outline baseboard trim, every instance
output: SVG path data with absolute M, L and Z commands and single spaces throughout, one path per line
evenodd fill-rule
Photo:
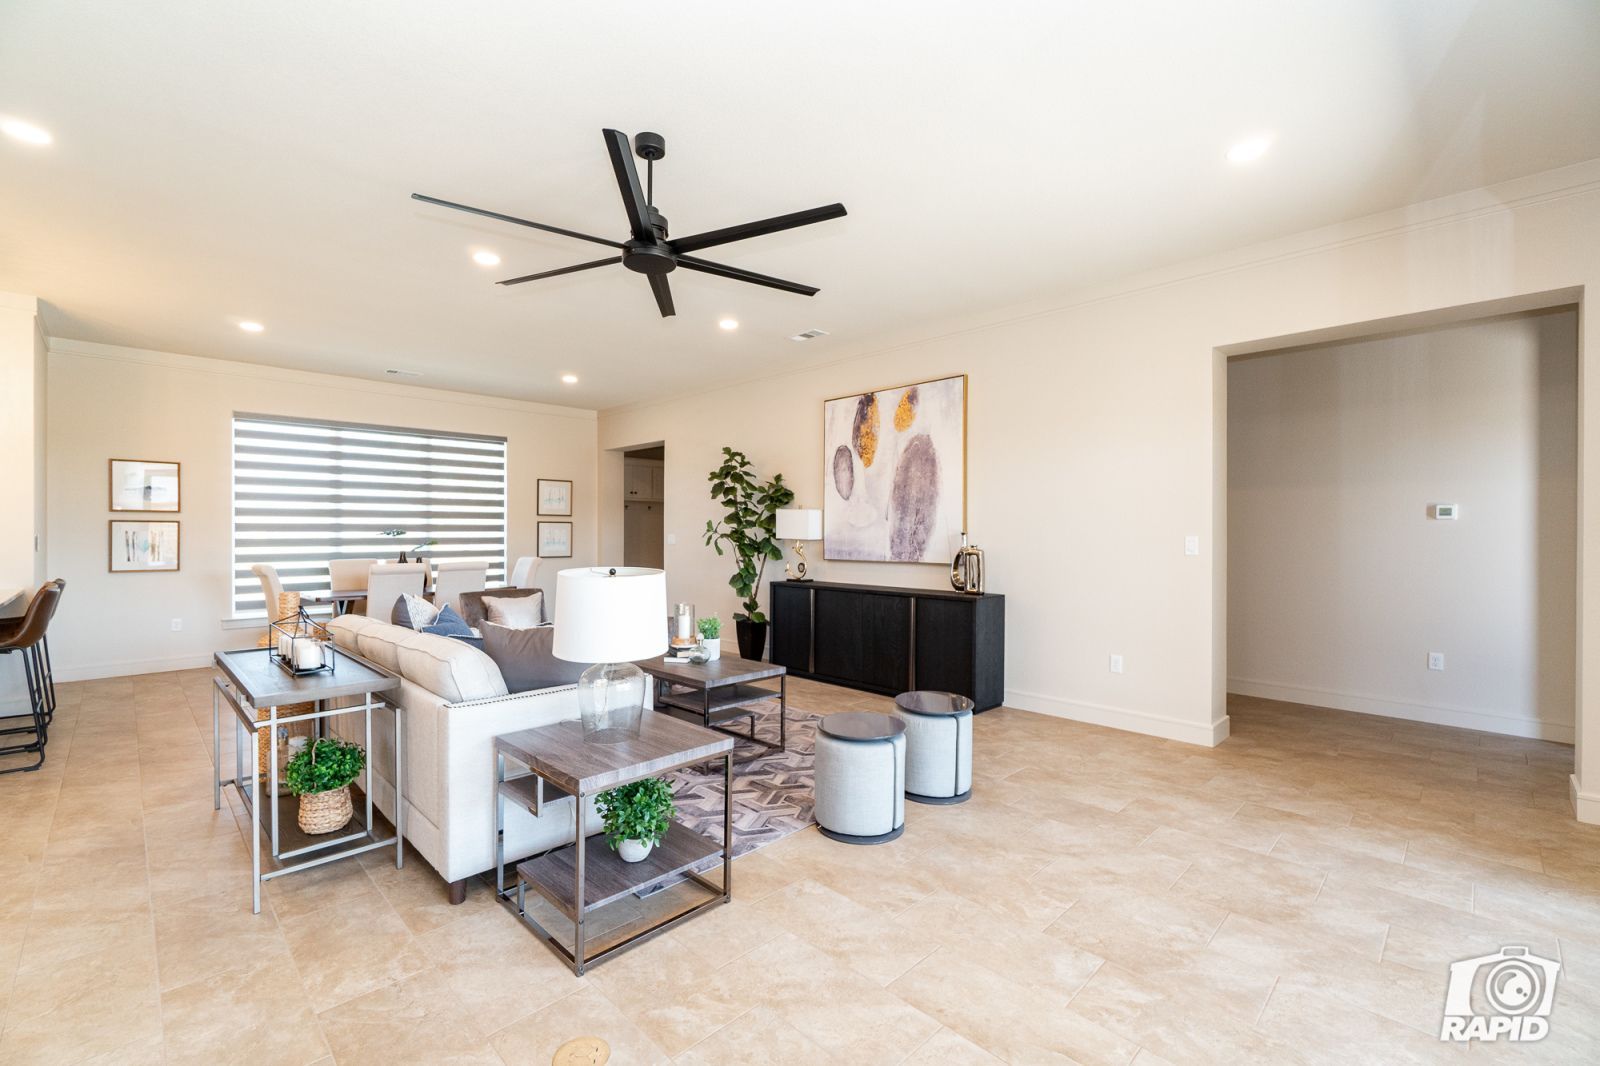
M 1213 748 L 1229 736 L 1230 719 L 1225 715 L 1208 723 L 1196 723 L 1143 711 L 1092 704 L 1024 691 L 1008 690 L 1005 695 L 1005 706 L 1096 725 Z
M 1339 710 L 1568 744 L 1575 743 L 1575 725 L 1544 719 L 1526 719 L 1454 707 L 1415 703 L 1250 679 L 1230 678 L 1226 686 L 1230 694 L 1324 707 Z
M 1577 821 L 1593 824 L 1600 824 L 1600 794 L 1585 793 L 1582 789 L 1576 773 L 1569 775 L 1570 800 Z
M 202 668 L 212 665 L 213 657 L 207 653 L 177 657 L 111 661 L 70 666 L 57 664 L 54 671 L 56 681 L 61 682 L 94 680 L 113 677 L 166 672 Z

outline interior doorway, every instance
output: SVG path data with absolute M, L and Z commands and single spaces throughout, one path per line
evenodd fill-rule
M 1578 310 L 1565 306 L 1229 355 L 1226 372 L 1226 672 L 1228 697 L 1328 708 L 1573 744 L 1577 717 Z
M 631 567 L 664 569 L 664 483 L 665 449 L 663 444 L 627 450 L 623 454 L 623 565 Z

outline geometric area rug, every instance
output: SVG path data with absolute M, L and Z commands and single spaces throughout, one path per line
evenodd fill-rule
M 736 857 L 813 825 L 814 747 L 818 715 L 789 706 L 787 720 L 787 751 L 775 752 L 745 740 L 736 741 L 734 752 L 734 853 Z M 680 769 L 663 776 L 672 784 L 678 819 L 692 829 L 721 843 L 723 822 L 723 767 L 720 759 L 715 763 Z M 777 742 L 777 700 L 755 706 L 758 736 Z M 731 729 L 747 728 L 747 719 L 729 724 Z

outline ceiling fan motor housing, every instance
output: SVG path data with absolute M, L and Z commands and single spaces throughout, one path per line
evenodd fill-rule
M 661 134 L 650 132 L 639 132 L 634 139 L 634 148 L 637 155 L 641 158 L 652 162 L 663 158 L 665 154 L 665 139 Z

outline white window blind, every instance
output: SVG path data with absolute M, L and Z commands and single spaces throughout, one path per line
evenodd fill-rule
M 328 560 L 368 558 L 391 562 L 427 538 L 439 541 L 421 552 L 427 560 L 481 560 L 487 564 L 489 585 L 504 584 L 506 543 L 506 443 L 504 438 L 438 434 L 408 429 L 237 414 L 233 423 L 233 615 L 264 616 L 266 609 L 260 583 L 250 567 L 264 562 L 276 568 L 285 589 L 312 595 L 330 591 Z M 381 530 L 405 529 L 404 537 L 383 537 Z

